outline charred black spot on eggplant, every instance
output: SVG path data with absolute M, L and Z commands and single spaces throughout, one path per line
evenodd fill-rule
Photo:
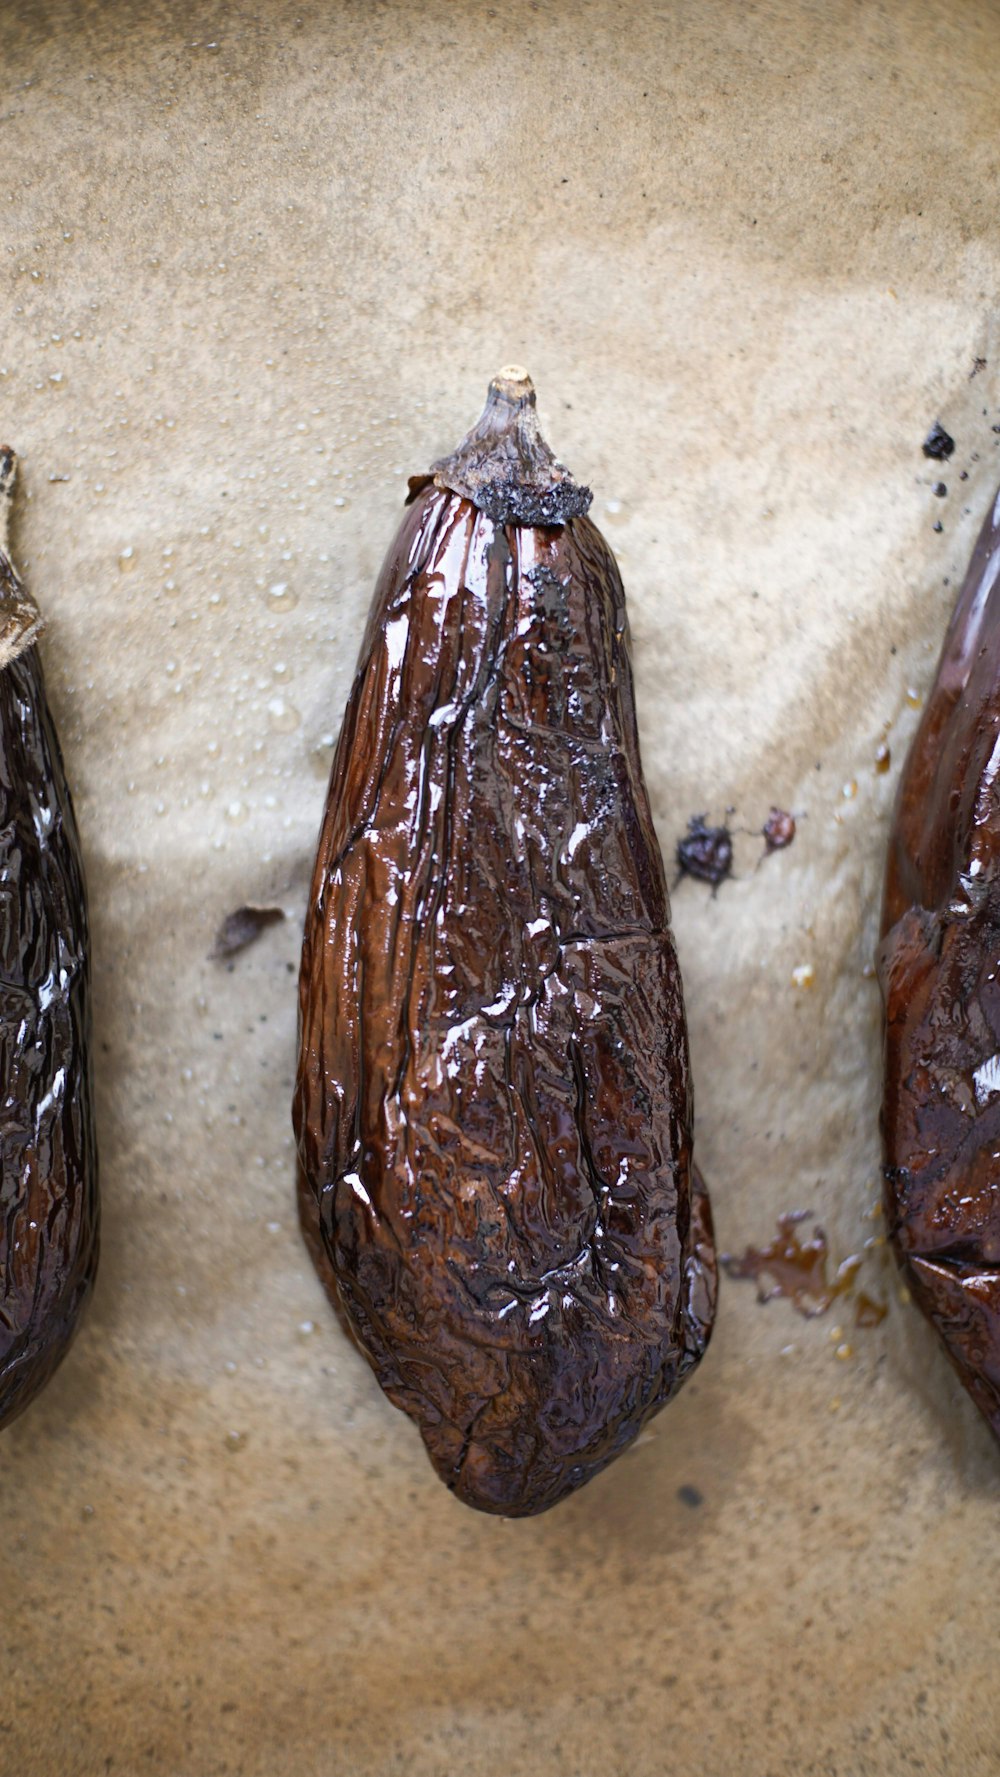
M 709 1342 L 717 1276 L 708 1200 L 692 1160 L 692 1103 L 683 1001 L 662 860 L 640 767 L 624 593 L 614 556 L 586 513 L 590 498 L 540 440 L 530 379 L 508 370 L 492 383 L 484 416 L 457 452 L 411 483 L 411 502 L 382 570 L 336 752 L 307 917 L 300 984 L 300 1056 L 294 1110 L 302 1180 L 299 1205 L 311 1252 L 389 1397 L 416 1420 L 439 1476 L 469 1505 L 510 1516 L 542 1511 L 588 1480 L 630 1442 L 697 1364 Z
M 0 447 L 0 1009 L 0 1427 L 18 1415 L 41 1389 L 65 1355 L 92 1287 L 98 1258 L 98 1195 L 90 1062 L 89 946 L 85 886 L 78 836 L 60 750 L 48 705 L 38 649 L 39 613 L 13 568 L 5 542 L 15 472 L 14 454 Z

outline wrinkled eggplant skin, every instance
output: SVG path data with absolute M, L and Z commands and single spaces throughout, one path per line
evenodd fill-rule
M 887 1227 L 913 1297 L 938 1331 L 959 1377 L 1000 1438 L 1000 493 L 983 525 L 944 643 L 935 680 L 903 770 L 891 839 L 884 898 L 879 972 L 885 1007 L 883 1127 Z
M 457 493 L 425 484 L 404 519 L 380 578 L 335 758 L 307 920 L 300 987 L 300 1060 L 294 1114 L 303 1177 L 303 1223 L 382 1387 L 418 1424 L 436 1471 L 461 1500 L 486 1512 L 525 1516 L 548 1508 L 599 1472 L 671 1396 L 704 1354 L 713 1321 L 716 1273 L 708 1199 L 691 1159 L 691 1095 L 682 993 L 661 858 L 640 767 L 623 587 L 610 549 L 586 516 L 544 528 L 497 522 Z
M 0 670 L 0 1078 L 2 1165 L 0 1188 L 0 1427 L 17 1417 L 43 1387 L 66 1353 L 93 1285 L 98 1256 L 97 1170 L 89 1057 L 90 1018 L 86 897 L 79 842 L 59 745 L 47 706 L 41 662 L 35 645 Z

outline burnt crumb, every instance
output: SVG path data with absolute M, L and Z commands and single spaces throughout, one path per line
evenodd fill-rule
M 947 496 L 947 485 L 939 481 L 933 485 L 932 491 L 936 497 L 941 498 Z
M 959 480 L 966 481 L 968 478 L 968 470 L 963 470 L 960 474 Z
M 796 835 L 796 820 L 792 814 L 773 805 L 761 833 L 768 852 L 787 848 L 793 841 Z
M 934 532 L 939 533 L 943 532 L 943 525 L 940 520 L 935 522 L 932 528 L 933 528 Z
M 987 360 L 983 357 L 976 356 L 973 360 L 972 367 L 969 378 L 970 381 L 987 366 Z
M 682 1503 L 691 1508 L 696 1508 L 704 1504 L 704 1496 L 697 1487 L 691 1484 L 683 1484 L 677 1488 L 677 1497 Z
M 266 928 L 284 920 L 285 914 L 280 907 L 265 907 L 246 905 L 231 912 L 223 921 L 217 933 L 214 945 L 210 955 L 213 960 L 226 960 L 240 952 L 254 942 Z
M 687 834 L 677 841 L 676 859 L 681 872 L 717 887 L 731 874 L 733 862 L 732 832 L 725 826 L 709 827 L 703 814 L 689 818 Z
M 955 448 L 955 441 L 942 426 L 940 421 L 936 421 L 928 433 L 922 445 L 923 454 L 929 459 L 943 461 L 951 456 Z

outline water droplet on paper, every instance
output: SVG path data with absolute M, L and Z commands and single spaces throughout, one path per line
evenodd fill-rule
M 299 712 L 281 696 L 270 699 L 268 706 L 268 714 L 269 724 L 272 730 L 279 733 L 291 733 L 299 726 L 301 719 Z

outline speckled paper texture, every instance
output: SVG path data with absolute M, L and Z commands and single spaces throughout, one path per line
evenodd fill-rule
M 879 1008 L 871 964 L 891 796 L 957 585 L 1000 472 L 997 151 L 1000 8 L 989 1 L 525 4 L 15 4 L 0 13 L 0 430 L 23 458 L 13 546 L 49 624 L 43 652 L 87 854 L 92 901 L 104 1246 L 97 1296 L 75 1347 L 47 1393 L 0 1441 L 4 1535 L 0 1767 L 3 1777 L 550 1777 L 863 1777 L 997 1771 L 1000 1456 L 878 1246 Z M 656 823 L 668 856 L 691 814 L 732 815 L 737 872 L 718 892 L 685 880 L 673 897 L 693 1047 L 698 1142 L 723 1250 L 769 1239 L 781 1211 L 814 1209 L 837 1261 L 864 1250 L 859 1285 L 889 1310 L 879 1327 L 857 1327 L 851 1296 L 813 1321 L 724 1278 L 714 1342 L 699 1373 L 626 1458 L 548 1516 L 505 1524 L 455 1504 L 335 1323 L 297 1235 L 290 1117 L 299 932 L 327 774 L 374 579 L 411 474 L 454 445 L 478 413 L 490 374 L 510 360 L 530 367 L 551 446 L 595 495 L 593 514 L 619 556 L 630 604 L 641 734 Z M 208 958 L 221 921 L 247 902 L 287 913 L 229 963 Z M 794 846 L 761 862 L 759 831 L 773 802 L 799 817 Z M 949 464 L 925 461 L 920 442 L 938 417 L 957 441 Z

